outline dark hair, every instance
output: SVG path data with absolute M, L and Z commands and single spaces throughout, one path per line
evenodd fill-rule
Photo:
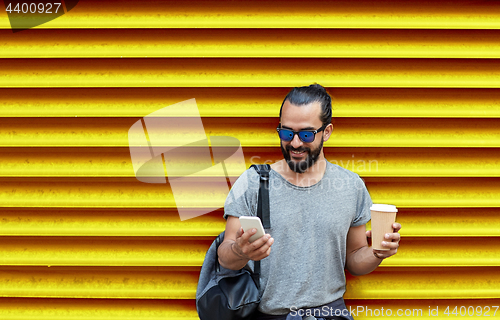
M 332 115 L 331 96 L 329 95 L 324 87 L 318 84 L 312 84 L 308 86 L 296 87 L 291 90 L 284 99 L 280 108 L 280 120 L 281 118 L 283 104 L 288 100 L 291 104 L 299 106 L 308 104 L 318 101 L 321 105 L 321 110 L 320 119 L 323 125 L 327 125 L 331 123 L 332 119 Z

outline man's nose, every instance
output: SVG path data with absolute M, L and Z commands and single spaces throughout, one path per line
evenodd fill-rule
M 303 144 L 303 143 L 299 138 L 298 134 L 295 134 L 291 142 L 291 146 L 296 149 L 302 146 Z

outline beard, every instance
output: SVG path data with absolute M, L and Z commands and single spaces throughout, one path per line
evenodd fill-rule
M 321 152 L 323 145 L 323 136 L 321 136 L 321 141 L 318 147 L 313 149 L 302 147 L 295 149 L 290 144 L 286 146 L 286 148 L 283 147 L 283 142 L 280 143 L 282 153 L 288 165 L 291 170 L 297 173 L 303 173 L 309 168 L 314 165 L 318 158 Z M 291 151 L 303 152 L 307 152 L 306 160 L 301 161 L 296 161 L 291 159 Z

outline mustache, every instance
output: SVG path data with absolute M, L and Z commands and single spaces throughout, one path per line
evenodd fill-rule
M 287 144 L 286 149 L 288 152 L 292 151 L 299 152 L 310 151 L 310 148 L 303 147 L 295 148 L 290 145 L 288 145 Z

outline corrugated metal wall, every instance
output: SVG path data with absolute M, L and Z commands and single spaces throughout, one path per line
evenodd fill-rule
M 221 210 L 181 223 L 167 185 L 144 184 L 135 179 L 128 148 L 128 127 L 145 115 L 179 101 L 196 98 L 207 134 L 233 136 L 241 140 L 247 163 L 281 159 L 275 129 L 280 102 L 291 87 L 317 82 L 327 87 L 335 99 L 333 137 L 326 145 L 326 158 L 362 175 L 375 202 L 397 204 L 403 235 L 400 252 L 367 277 L 348 277 L 347 304 L 375 309 L 423 309 L 423 318 L 439 306 L 439 318 L 456 317 L 473 307 L 476 316 L 493 315 L 500 302 L 500 156 L 500 3 L 495 1 L 176 1 L 82 1 L 68 14 L 32 30 L 12 33 L 6 13 L 0 16 L 0 319 L 197 319 L 194 298 L 199 269 L 210 240 L 224 228 Z M 193 191 L 193 197 L 210 208 L 214 203 L 209 192 Z M 371 318 L 368 312 L 357 315 L 357 319 Z

